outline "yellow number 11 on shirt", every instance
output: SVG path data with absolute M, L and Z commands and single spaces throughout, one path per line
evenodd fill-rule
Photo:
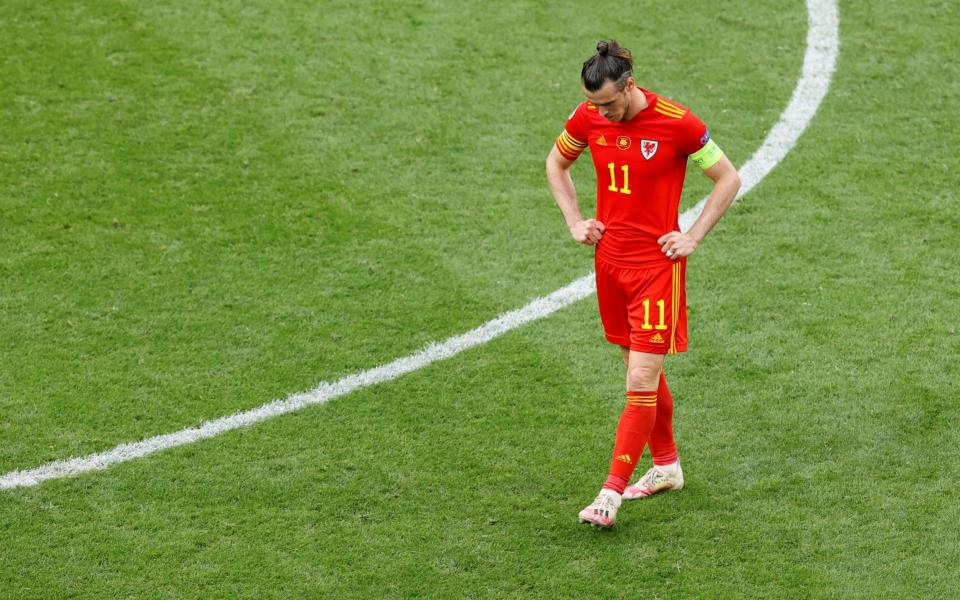
M 607 164 L 610 172 L 611 183 L 608 187 L 608 191 L 619 192 L 625 194 L 629 194 L 632 192 L 629 188 L 629 169 L 627 164 L 621 165 L 621 170 L 623 174 L 623 186 L 619 188 L 617 187 L 616 176 L 615 163 L 611 162 Z

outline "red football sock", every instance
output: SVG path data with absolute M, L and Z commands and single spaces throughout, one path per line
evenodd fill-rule
M 670 390 L 667 386 L 667 379 L 663 375 L 663 371 L 660 371 L 660 386 L 657 390 L 657 419 L 653 424 L 653 429 L 650 433 L 650 453 L 653 457 L 653 465 L 671 465 L 677 461 L 677 444 L 673 437 L 673 399 L 670 395 Z
M 627 405 L 621 416 L 617 429 L 614 451 L 608 478 L 603 487 L 622 494 L 650 436 L 657 414 L 657 393 L 644 391 L 627 391 Z
M 654 465 L 662 466 L 672 464 L 677 461 L 678 455 L 672 428 L 673 406 L 672 398 L 664 375 L 661 370 L 657 398 L 656 419 L 650 437 L 649 445 Z

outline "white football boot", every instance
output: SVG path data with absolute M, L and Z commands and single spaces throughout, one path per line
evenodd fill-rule
M 609 528 L 614 524 L 618 510 L 622 502 L 621 495 L 614 491 L 609 489 L 602 489 L 594 501 L 580 512 L 578 516 L 580 523 L 589 523 L 594 526 L 604 528 Z
M 655 466 L 648 470 L 634 485 L 627 487 L 624 491 L 623 498 L 628 500 L 646 498 L 658 493 L 673 490 L 680 490 L 684 484 L 683 473 L 678 461 L 675 470 L 664 467 Z

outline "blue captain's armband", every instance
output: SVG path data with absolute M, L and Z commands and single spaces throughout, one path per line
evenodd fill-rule
M 711 138 L 700 150 L 690 155 L 690 159 L 702 169 L 706 170 L 713 166 L 723 158 L 724 153 Z

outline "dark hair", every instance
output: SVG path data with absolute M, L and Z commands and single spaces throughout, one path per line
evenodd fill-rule
M 607 80 L 613 80 L 621 91 L 625 85 L 627 79 L 632 73 L 633 64 L 631 51 L 619 45 L 616 41 L 612 40 L 602 40 L 596 45 L 597 52 L 583 63 L 581 77 L 584 87 L 591 92 L 599 90 Z

